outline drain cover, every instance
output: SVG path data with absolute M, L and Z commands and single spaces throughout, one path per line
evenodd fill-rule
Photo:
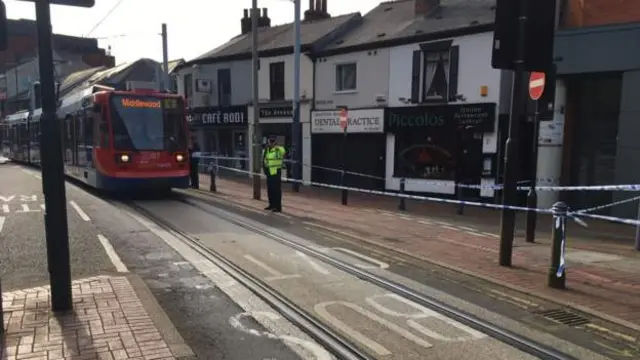
M 537 312 L 540 315 L 550 320 L 569 326 L 575 327 L 583 325 L 590 323 L 590 321 L 586 318 L 570 312 L 564 310 L 558 309 L 548 310 Z

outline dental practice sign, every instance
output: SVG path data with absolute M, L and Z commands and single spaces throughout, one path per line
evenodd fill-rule
M 384 109 L 361 109 L 351 110 L 347 111 L 347 133 L 384 133 Z M 341 110 L 330 110 L 328 111 L 313 111 L 311 117 L 312 126 L 311 130 L 313 134 L 330 134 L 343 133 L 344 131 L 341 125 Z

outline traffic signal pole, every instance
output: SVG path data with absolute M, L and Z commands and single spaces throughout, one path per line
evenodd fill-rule
M 41 127 L 42 167 L 42 177 L 45 206 L 45 227 L 47 250 L 47 257 L 51 288 L 51 302 L 53 311 L 67 311 L 72 309 L 72 297 L 66 197 L 62 156 L 61 129 L 56 117 L 57 104 L 55 91 L 54 68 L 52 49 L 52 27 L 50 13 L 50 0 L 35 1 L 37 23 L 39 72 L 40 76 L 42 107 Z
M 522 121 L 523 109 L 526 102 L 524 89 L 525 61 L 525 41 L 527 13 L 526 12 L 528 0 L 519 0 L 518 35 L 516 55 L 514 63 L 514 73 L 508 138 L 505 145 L 506 149 L 504 162 L 505 168 L 502 205 L 504 206 L 515 205 L 517 197 L 517 170 L 518 164 L 517 157 L 519 149 L 518 146 L 518 138 L 520 123 Z M 501 235 L 499 251 L 499 265 L 511 267 L 512 263 L 512 257 L 516 215 L 514 210 L 503 208 L 501 214 Z

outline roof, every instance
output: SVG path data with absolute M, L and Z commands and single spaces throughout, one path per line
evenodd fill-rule
M 95 67 L 91 68 L 82 70 L 72 73 L 65 77 L 60 86 L 60 93 L 61 95 L 84 82 L 100 71 L 105 70 L 105 67 Z
M 185 59 L 182 58 L 178 59 L 172 60 L 168 62 L 168 73 L 172 73 L 175 69 L 178 66 L 185 63 L 186 62 Z
M 363 16 L 361 25 L 354 29 L 323 49 L 329 52 L 340 52 L 367 45 L 381 45 L 385 43 L 399 42 L 405 39 L 438 34 L 443 35 L 456 30 L 486 26 L 494 24 L 496 0 L 441 0 L 440 8 L 426 16 L 415 16 L 414 0 L 385 1 Z
M 360 13 L 351 13 L 330 18 L 301 22 L 300 30 L 301 36 L 301 47 L 306 47 L 313 46 L 316 42 L 320 41 L 337 29 L 344 28 L 350 21 L 360 19 Z M 226 43 L 216 48 L 189 61 L 188 63 L 204 62 L 208 60 L 223 59 L 241 55 L 251 55 L 253 37 L 251 32 L 243 35 L 236 36 Z M 258 29 L 258 48 L 260 52 L 293 47 L 293 23 L 286 24 L 270 27 L 263 27 Z

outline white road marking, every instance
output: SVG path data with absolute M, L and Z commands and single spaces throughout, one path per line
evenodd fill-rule
M 485 234 L 485 235 L 497 238 L 501 237 L 500 236 L 496 234 L 485 232 L 482 233 Z
M 296 344 L 305 348 L 313 354 L 316 360 L 332 360 L 333 358 L 330 353 L 316 343 L 295 337 L 284 335 L 276 335 L 268 331 L 260 331 L 246 327 L 241 321 L 244 318 L 250 317 L 256 319 L 261 318 L 265 318 L 272 321 L 280 319 L 280 316 L 271 312 L 259 312 L 249 313 L 245 312 L 234 315 L 229 320 L 230 325 L 242 332 L 258 337 L 266 337 L 272 339 L 286 341 Z
M 91 220 L 89 216 L 85 213 L 75 201 L 69 201 L 70 204 L 82 219 L 83 221 L 87 222 Z
M 3 204 L 5 205 L 2 205 L 2 209 L 4 213 L 9 213 L 10 211 L 10 209 L 8 205 L 7 204 Z
M 299 251 L 296 251 L 296 254 L 303 259 L 315 270 L 320 273 L 324 275 L 330 275 L 330 272 L 316 262 L 314 261 L 305 254 Z
M 370 257 L 349 249 L 337 247 L 333 247 L 332 250 L 345 253 L 370 263 L 377 265 L 375 268 L 386 269 L 390 266 L 386 263 Z M 359 264 L 354 264 L 354 266 L 365 269 L 372 269 L 372 267 L 367 265 Z
M 5 218 L 4 216 L 0 216 L 0 233 L 2 232 L 5 222 Z
M 36 178 L 41 180 L 42 179 L 41 175 L 34 175 Z
M 41 204 L 40 206 L 43 211 L 46 211 L 46 205 L 45 204 Z
M 124 263 L 121 260 L 107 238 L 100 234 L 97 235 L 97 236 L 101 244 L 105 250 L 112 263 L 115 267 L 118 272 L 128 272 L 128 270 Z
M 264 279 L 270 281 L 281 280 L 293 278 L 298 278 L 302 276 L 295 274 L 285 275 L 275 269 L 249 255 L 244 255 L 245 258 L 253 263 L 267 272 L 272 274 Z
M 418 223 L 425 225 L 432 225 L 434 224 L 430 221 L 424 220 L 419 220 Z
M 464 231 L 468 234 L 476 236 L 484 237 L 487 236 L 483 234 L 478 232 L 472 231 Z
M 274 312 L 275 310 L 245 287 L 239 284 L 221 268 L 211 261 L 205 258 L 195 250 L 171 233 L 161 228 L 152 222 L 128 211 L 129 216 L 133 218 L 143 226 L 161 239 L 177 252 L 184 258 L 189 261 L 204 275 L 212 281 L 243 310 L 251 314 L 258 312 Z M 294 337 L 301 340 L 316 343 L 299 328 L 284 318 L 270 319 L 263 317 L 258 317 L 254 320 L 276 336 L 290 338 Z M 292 341 L 285 344 L 304 360 L 311 360 L 316 357 L 306 348 Z
M 461 229 L 474 232 L 477 232 L 477 230 L 473 228 L 462 226 L 457 226 Z
M 443 225 L 440 227 L 445 228 L 451 230 L 457 231 L 461 230 L 459 229 L 451 226 Z

